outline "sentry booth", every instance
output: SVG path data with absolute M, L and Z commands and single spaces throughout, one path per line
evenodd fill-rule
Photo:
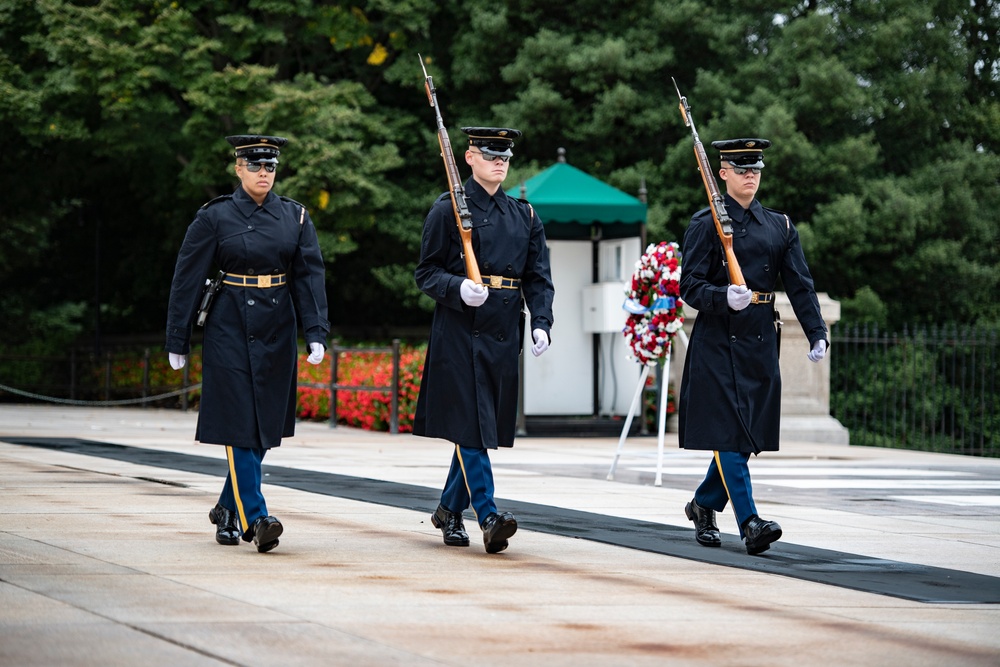
M 625 280 L 629 280 L 643 249 L 647 209 L 645 202 L 593 177 L 565 162 L 565 152 L 560 148 L 559 162 L 507 192 L 530 202 L 544 224 L 549 248 L 555 293 L 552 345 L 543 356 L 523 361 L 521 432 L 530 435 L 582 434 L 617 435 L 622 427 L 621 416 L 627 414 L 642 367 L 629 357 L 622 332 L 628 314 L 623 309 Z

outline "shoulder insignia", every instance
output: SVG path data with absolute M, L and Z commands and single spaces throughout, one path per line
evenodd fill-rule
M 222 201 L 232 199 L 233 195 L 231 194 L 226 194 L 214 198 L 210 200 L 201 206 L 201 209 L 205 209 L 212 205 L 213 205 Z
M 304 224 L 304 218 L 306 211 L 306 209 L 304 205 L 297 201 L 288 197 L 279 194 L 279 199 L 283 202 L 292 204 L 300 208 L 299 221 L 300 226 Z
M 785 223 L 786 227 L 786 240 L 790 231 L 790 218 L 787 214 L 782 211 L 775 209 L 767 207 L 761 207 L 767 212 L 784 218 Z
M 533 219 L 535 216 L 533 207 L 528 200 L 521 198 L 517 198 L 511 197 L 516 201 L 527 206 L 529 210 L 529 220 Z

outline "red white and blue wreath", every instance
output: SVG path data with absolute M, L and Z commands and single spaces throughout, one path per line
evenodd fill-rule
M 643 364 L 656 364 L 670 352 L 673 337 L 683 326 L 683 304 L 679 296 L 679 282 L 681 274 L 681 257 L 679 245 L 675 242 L 661 242 L 657 244 L 650 244 L 637 263 L 632 277 L 625 289 L 626 298 L 623 307 L 629 314 L 623 333 L 630 350 L 630 357 Z

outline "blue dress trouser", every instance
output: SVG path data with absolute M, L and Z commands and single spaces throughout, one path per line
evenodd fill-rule
M 480 525 L 490 514 L 498 512 L 494 500 L 494 485 L 492 469 L 487 449 L 463 447 L 456 445 L 447 479 L 441 498 L 441 505 L 450 512 L 461 513 L 471 505 Z
M 742 528 L 743 523 L 757 513 L 753 499 L 751 480 L 748 465 L 750 453 L 715 451 L 713 459 L 708 468 L 707 474 L 695 493 L 694 500 L 699 506 L 722 512 L 730 500 L 740 528 L 740 536 L 743 537 Z
M 218 502 L 223 507 L 236 513 L 240 524 L 241 532 L 246 533 L 256 519 L 268 515 L 265 501 L 261 489 L 261 466 L 266 450 L 226 446 L 229 471 Z

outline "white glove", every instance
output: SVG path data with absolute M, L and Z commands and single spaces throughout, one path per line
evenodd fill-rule
M 460 295 L 464 303 L 472 307 L 479 307 L 485 302 L 489 294 L 488 289 L 485 285 L 476 284 L 469 278 L 463 280 L 460 286 Z
M 809 360 L 815 363 L 817 363 L 822 360 L 825 356 L 827 345 L 825 340 L 818 340 L 814 345 L 812 349 L 807 355 Z
M 186 355 L 184 355 L 173 353 L 168 353 L 168 357 L 170 365 L 173 370 L 181 370 L 186 364 Z
M 548 349 L 549 345 L 549 338 L 546 332 L 539 328 L 533 330 L 532 335 L 534 343 L 531 349 L 532 354 L 536 357 L 538 357 Z
M 314 365 L 318 365 L 323 361 L 325 354 L 325 349 L 322 344 L 315 342 L 311 342 L 309 345 L 310 353 L 307 358 L 307 362 Z
M 727 290 L 727 300 L 729 308 L 737 311 L 742 310 L 750 304 L 752 296 L 752 292 L 744 285 L 730 285 Z

